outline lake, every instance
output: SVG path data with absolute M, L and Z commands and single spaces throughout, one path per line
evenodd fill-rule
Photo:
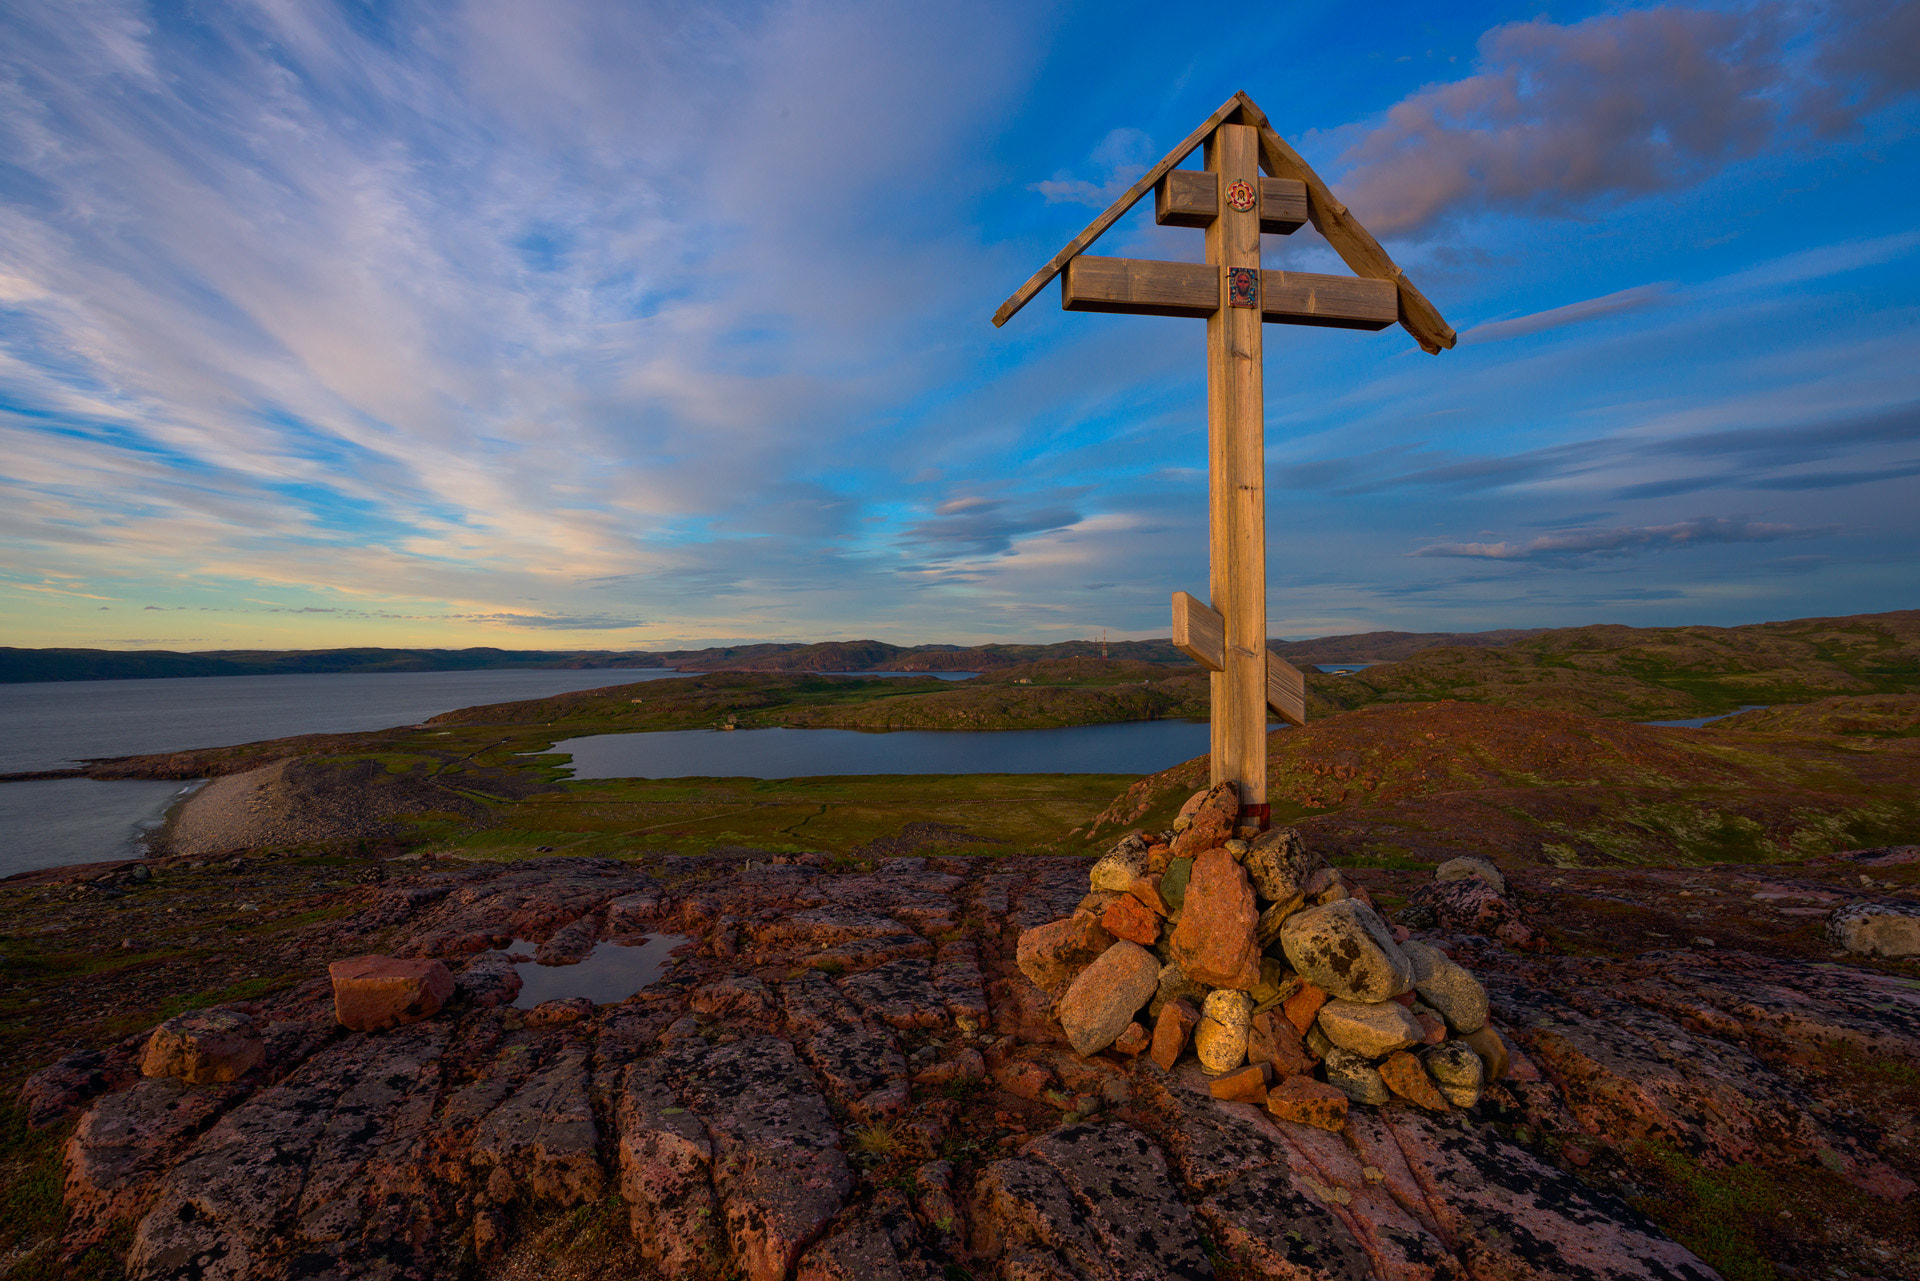
M 63 768 L 91 758 L 227 745 L 308 733 L 350 732 L 413 724 L 458 708 L 684 675 L 666 669 L 557 669 L 462 672 L 355 673 L 0 684 L 0 773 Z M 178 781 L 75 779 L 0 783 L 0 876 L 33 869 L 132 857 L 141 832 L 157 823 L 185 785 Z
M 1160 720 L 1036 730 L 867 732 L 830 729 L 769 728 L 732 731 L 694 730 L 584 736 L 556 743 L 550 751 L 570 754 L 576 779 L 711 777 L 793 778 L 825 775 L 1027 773 L 1151 774 L 1209 751 L 1209 725 L 1202 721 Z

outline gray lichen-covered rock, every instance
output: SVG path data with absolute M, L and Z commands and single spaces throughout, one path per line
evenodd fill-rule
M 1413 964 L 1375 912 L 1358 899 L 1344 899 L 1294 914 L 1285 921 L 1279 938 L 1288 960 L 1302 977 L 1337 998 L 1361 1002 L 1381 1002 L 1412 989 L 1414 981 Z
M 1319 1013 L 1319 1025 L 1334 1045 L 1373 1059 L 1421 1043 L 1425 1030 L 1407 1008 L 1394 1001 L 1366 1003 L 1335 999 L 1323 1006 Z
M 1122 940 L 1115 943 L 1078 975 L 1058 1004 L 1057 1015 L 1073 1049 L 1083 1055 L 1095 1054 L 1111 1045 L 1132 1020 L 1135 1013 L 1155 995 L 1162 967 L 1152 954 L 1132 941 Z
M 1353 1101 L 1378 1106 L 1388 1102 L 1391 1094 L 1379 1072 L 1365 1056 L 1339 1047 L 1332 1047 L 1325 1056 L 1325 1071 L 1327 1081 L 1343 1091 Z
M 1488 1017 L 1488 998 L 1485 989 L 1470 972 L 1435 947 L 1413 939 L 1401 946 L 1414 966 L 1415 989 L 1424 1002 L 1440 1014 L 1454 1032 L 1462 1034 L 1474 1032 L 1485 1025 Z
M 1322 864 L 1322 859 L 1310 852 L 1300 834 L 1292 828 L 1276 828 L 1256 838 L 1242 861 L 1260 899 L 1270 903 L 1283 903 L 1301 894 L 1309 878 Z
M 1442 882 L 1470 878 L 1482 880 L 1492 886 L 1496 893 L 1504 894 L 1506 890 L 1506 879 L 1497 867 L 1488 860 L 1469 856 L 1463 856 L 1445 861 L 1436 868 L 1434 880 Z
M 1204 1002 L 1208 988 L 1188 977 L 1177 961 L 1169 960 L 1162 966 L 1155 991 L 1146 1010 L 1150 1016 L 1157 1017 L 1162 1007 L 1174 1000 L 1188 999 L 1197 1006 Z
M 1484 1085 L 1484 1066 L 1481 1058 L 1470 1045 L 1458 1040 L 1451 1040 L 1426 1050 L 1421 1057 L 1427 1071 L 1449 1102 L 1460 1107 L 1470 1107 L 1478 1102 Z
M 1251 1015 L 1252 1000 L 1245 992 L 1229 989 L 1220 989 L 1209 993 L 1202 1008 L 1201 1021 L 1194 1033 L 1195 1052 L 1204 1070 L 1216 1074 L 1232 1070 L 1245 1062 Z
M 1136 832 L 1118 843 L 1094 865 L 1089 874 L 1091 889 L 1125 893 L 1135 879 L 1147 874 L 1149 863 L 1148 842 Z
M 1826 935 L 1830 942 L 1854 954 L 1888 957 L 1920 956 L 1920 906 L 1906 904 L 1854 903 L 1836 909 L 1829 917 L 1826 926 Z

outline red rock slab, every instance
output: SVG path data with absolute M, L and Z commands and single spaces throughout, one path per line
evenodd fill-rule
M 984 1058 L 977 1049 L 969 1047 L 946 1061 L 934 1064 L 916 1074 L 913 1079 L 916 1084 L 928 1086 L 942 1086 L 958 1081 L 976 1081 L 984 1079 L 987 1074 Z
M 1032 1101 L 1040 1101 L 1047 1091 L 1053 1088 L 1057 1083 L 1053 1073 L 1046 1066 L 1024 1059 L 1014 1059 L 995 1065 L 991 1072 L 994 1081 L 1007 1092 Z
M 1118 938 L 1128 940 L 1149 948 L 1159 939 L 1160 919 L 1138 898 L 1129 893 L 1118 897 L 1108 904 L 1101 918 L 1101 925 Z
M 1209 1090 L 1214 1098 L 1258 1104 L 1264 1103 L 1268 1096 L 1268 1088 L 1273 1078 L 1273 1071 L 1270 1063 L 1251 1063 L 1210 1080 Z
M 1473 1276 L 1529 1281 L 1719 1281 L 1718 1274 L 1682 1246 L 1665 1238 L 1640 1212 L 1570 1174 L 1543 1163 L 1490 1128 L 1464 1129 L 1399 1108 L 1381 1113 L 1445 1236 L 1455 1243 Z
M 1403 1049 L 1390 1054 L 1378 1067 L 1384 1081 L 1393 1093 L 1431 1111 L 1446 1113 L 1449 1109 L 1449 1105 L 1417 1057 Z
M 1191 979 L 1211 987 L 1249 991 L 1260 982 L 1260 954 L 1256 937 L 1258 916 L 1253 889 L 1244 869 L 1223 849 L 1210 849 L 1197 856 L 1185 894 L 1181 917 L 1169 941 L 1174 959 Z
M 1170 858 L 1197 857 L 1201 852 L 1220 847 L 1233 836 L 1239 805 L 1236 788 L 1230 783 L 1220 783 L 1187 802 L 1191 809 L 1183 808 L 1182 813 L 1191 814 L 1192 824 L 1174 838 L 1170 851 Z
M 1442 1239 L 1396 1199 L 1382 1181 L 1367 1177 L 1367 1169 L 1348 1146 L 1344 1134 L 1278 1119 L 1262 1117 L 1279 1139 L 1296 1186 L 1343 1221 L 1383 1281 L 1465 1281 L 1465 1272 Z M 1350 1121 L 1369 1113 L 1369 1108 L 1349 1111 Z
M 149 1077 L 174 1077 L 198 1085 L 233 1082 L 264 1061 L 265 1047 L 253 1019 L 242 1011 L 226 1009 L 188 1011 L 164 1022 L 150 1035 L 142 1057 L 142 1075 Z
M 369 955 L 332 962 L 329 966 L 338 1023 L 360 1033 L 382 1030 L 432 1017 L 454 993 L 454 979 L 445 964 L 440 961 Z
M 1282 1003 L 1280 1009 L 1299 1035 L 1304 1036 L 1317 1018 L 1320 1010 L 1329 998 L 1327 993 L 1310 983 L 1306 983 L 1292 996 Z
M 1278 1119 L 1335 1132 L 1345 1128 L 1349 1100 L 1344 1092 L 1336 1087 L 1308 1076 L 1292 1076 L 1265 1094 L 1265 1103 L 1270 1113 Z
M 1130 1057 L 1135 1057 L 1147 1051 L 1152 1046 L 1152 1034 L 1137 1021 L 1130 1024 L 1115 1041 L 1112 1048 Z
M 1200 1015 L 1190 1002 L 1182 999 L 1168 1002 L 1157 1016 L 1153 1033 L 1151 1057 L 1164 1071 L 1171 1071 L 1186 1047 L 1193 1030 L 1199 1023 Z

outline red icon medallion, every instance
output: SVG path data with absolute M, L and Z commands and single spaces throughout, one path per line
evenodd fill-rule
M 1252 184 L 1242 180 L 1236 180 L 1227 186 L 1225 194 L 1226 202 L 1231 209 L 1244 213 L 1254 210 L 1257 200 L 1257 194 Z

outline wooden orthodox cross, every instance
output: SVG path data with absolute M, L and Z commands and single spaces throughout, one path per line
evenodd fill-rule
M 1266 606 L 1262 321 L 1374 330 L 1399 322 L 1430 354 L 1454 346 L 1455 332 L 1244 93 L 1237 93 L 1026 282 L 994 315 L 994 325 L 1003 325 L 1057 275 L 1065 310 L 1206 318 L 1208 338 L 1210 605 L 1184 592 L 1173 593 L 1173 643 L 1211 672 L 1211 776 L 1238 787 L 1242 823 L 1267 828 L 1266 731 L 1268 706 L 1294 726 L 1306 723 L 1303 674 L 1267 649 Z M 1084 251 L 1150 190 L 1156 192 L 1156 220 L 1163 225 L 1205 228 L 1205 264 L 1085 257 Z M 1267 270 L 1261 267 L 1262 233 L 1289 234 L 1309 220 L 1357 275 L 1350 277 Z M 1196 148 L 1204 148 L 1202 170 L 1176 169 Z

